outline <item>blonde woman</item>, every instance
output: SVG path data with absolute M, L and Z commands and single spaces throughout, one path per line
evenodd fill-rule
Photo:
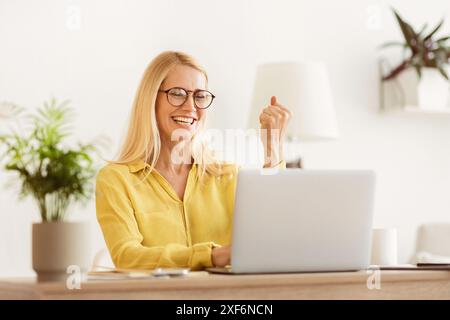
M 144 74 L 136 94 L 127 135 L 117 160 L 108 164 L 98 172 L 96 187 L 96 203 L 97 217 L 113 262 L 118 268 L 149 269 L 160 267 L 188 267 L 195 270 L 213 266 L 221 267 L 230 264 L 232 219 L 237 172 L 236 166 L 212 161 L 207 149 L 198 141 L 207 113 L 215 97 L 208 89 L 207 74 L 192 57 L 184 53 L 167 51 L 162 53 L 152 60 Z M 270 105 L 263 109 L 259 118 L 262 129 L 270 129 L 263 142 L 266 154 L 265 167 L 284 166 L 282 155 L 282 143 L 285 129 L 291 113 L 272 97 Z M 176 131 L 184 132 L 181 150 L 179 140 L 172 137 Z M 181 152 L 188 155 L 189 161 L 178 161 L 176 155 Z

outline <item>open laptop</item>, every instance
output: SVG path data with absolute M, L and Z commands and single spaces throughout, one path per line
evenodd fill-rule
M 231 268 L 207 268 L 209 272 L 230 273 L 318 272 L 360 270 L 369 267 L 375 179 L 373 171 L 304 170 L 300 169 L 272 170 L 267 172 L 263 170 L 240 170 L 238 177 L 235 200 L 232 245 Z

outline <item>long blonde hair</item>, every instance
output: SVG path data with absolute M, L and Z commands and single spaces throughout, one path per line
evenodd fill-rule
M 150 166 L 148 173 L 153 170 L 158 160 L 161 148 L 161 141 L 156 118 L 156 102 L 158 90 L 172 68 L 176 65 L 182 65 L 191 67 L 203 73 L 206 79 L 206 85 L 208 82 L 207 72 L 189 55 L 181 52 L 171 51 L 166 51 L 161 53 L 152 60 L 146 69 L 136 93 L 131 114 L 128 130 L 126 137 L 120 150 L 116 161 L 112 161 L 113 163 L 124 164 L 129 164 L 141 160 L 146 161 Z M 222 174 L 222 167 L 220 163 L 214 159 L 214 154 L 204 143 L 200 141 L 199 137 L 204 126 L 204 118 L 199 123 L 199 131 L 194 135 L 191 145 L 192 156 L 194 163 L 199 165 L 198 175 L 201 176 L 206 172 L 210 173 L 217 176 Z

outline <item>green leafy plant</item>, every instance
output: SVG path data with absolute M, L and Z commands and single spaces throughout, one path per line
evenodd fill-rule
M 449 64 L 450 54 L 450 44 L 449 46 L 450 35 L 443 36 L 439 38 L 435 39 L 435 35 L 444 23 L 443 19 L 430 31 L 427 32 L 427 23 L 419 31 L 415 31 L 413 27 L 403 19 L 395 9 L 392 9 L 401 30 L 405 42 L 393 42 L 385 43 L 382 48 L 393 46 L 398 46 L 403 47 L 408 54 L 401 63 L 392 69 L 387 75 L 383 76 L 383 81 L 389 80 L 394 78 L 403 71 L 411 67 L 415 68 L 419 78 L 421 77 L 421 71 L 423 67 L 428 67 L 437 69 L 445 79 L 449 80 L 449 77 L 444 67 Z
M 0 135 L 0 146 L 5 148 L 0 159 L 6 160 L 5 169 L 17 173 L 21 181 L 21 189 L 20 196 L 23 197 L 31 195 L 37 202 L 43 222 L 59 221 L 63 220 L 68 207 L 72 202 L 88 200 L 92 194 L 93 188 L 91 181 L 95 174 L 93 159 L 91 155 L 97 149 L 91 144 L 80 144 L 75 148 L 69 148 L 62 144 L 70 134 L 69 124 L 74 111 L 68 107 L 69 101 L 65 101 L 59 104 L 54 98 L 37 110 L 37 114 L 28 116 L 26 120 L 31 126 L 26 130 L 11 129 L 11 133 Z

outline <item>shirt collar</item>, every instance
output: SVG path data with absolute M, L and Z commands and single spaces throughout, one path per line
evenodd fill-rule
M 137 160 L 137 161 L 127 164 L 127 165 L 129 169 L 130 173 L 136 173 L 148 167 L 150 167 L 150 164 L 147 163 L 142 160 Z M 193 165 L 193 168 L 197 166 Z
M 144 162 L 143 160 L 138 160 L 138 161 L 128 164 L 129 171 L 132 173 L 136 173 L 140 171 L 149 166 L 149 164 Z

